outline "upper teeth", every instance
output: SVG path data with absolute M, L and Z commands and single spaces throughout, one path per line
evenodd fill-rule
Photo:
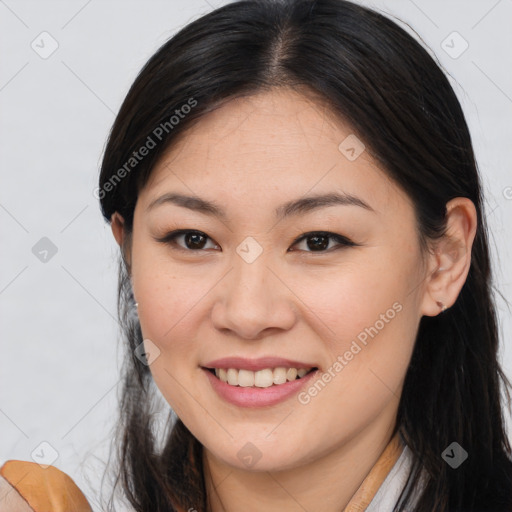
M 243 369 L 240 370 L 231 368 L 226 370 L 222 368 L 215 369 L 216 376 L 222 381 L 234 386 L 249 387 L 254 386 L 264 388 L 285 383 L 294 380 L 298 377 L 300 378 L 307 374 L 312 369 L 302 368 L 299 369 L 291 368 L 278 367 L 274 368 L 263 369 L 255 372 Z

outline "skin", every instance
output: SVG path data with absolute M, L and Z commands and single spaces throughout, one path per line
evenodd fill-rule
M 420 249 L 413 206 L 407 195 L 376 166 L 366 150 L 352 162 L 337 147 L 352 132 L 349 126 L 337 119 L 318 101 L 290 89 L 279 89 L 230 101 L 201 119 L 159 162 L 137 200 L 131 237 L 126 232 L 120 214 L 112 216 L 112 230 L 128 261 L 143 335 L 161 351 L 149 367 L 160 392 L 202 445 L 208 498 L 211 511 L 314 511 L 342 511 L 390 440 L 402 388 L 421 316 L 440 314 L 439 302 L 449 307 L 455 302 L 468 273 L 477 217 L 472 201 L 459 197 L 447 203 L 448 235 L 425 252 Z M 402 307 L 321 391 L 304 405 L 295 396 L 274 406 L 256 409 L 242 408 L 226 403 L 214 392 L 200 367 L 212 359 L 228 356 L 254 358 L 269 355 L 314 362 L 323 373 L 350 348 L 352 341 L 397 303 Z M 330 206 L 276 221 L 274 209 L 288 200 L 334 191 L 349 193 L 368 203 L 374 211 L 352 205 Z M 217 203 L 227 211 L 223 220 L 168 203 L 147 210 L 152 201 L 171 191 L 200 197 Z M 345 247 L 331 238 L 327 248 L 316 251 L 303 240 L 294 245 L 294 240 L 309 231 L 327 231 L 345 236 L 358 245 Z M 208 235 L 203 249 L 187 249 L 183 235 L 168 245 L 155 240 L 174 229 L 195 229 Z M 250 235 L 264 250 L 253 263 L 247 263 L 235 250 Z M 236 454 L 249 441 L 261 452 L 261 459 L 249 469 Z

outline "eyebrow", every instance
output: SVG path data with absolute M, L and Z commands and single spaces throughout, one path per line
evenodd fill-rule
M 377 213 L 371 206 L 361 199 L 353 195 L 344 193 L 328 193 L 330 194 L 315 195 L 304 197 L 284 203 L 278 207 L 275 211 L 276 218 L 281 219 L 295 215 L 302 215 L 320 208 L 332 206 L 347 205 L 360 207 L 372 212 Z M 175 193 L 166 193 L 151 202 L 145 211 L 149 211 L 160 205 L 169 203 L 211 216 L 227 220 L 227 214 L 219 204 L 196 196 L 191 196 Z

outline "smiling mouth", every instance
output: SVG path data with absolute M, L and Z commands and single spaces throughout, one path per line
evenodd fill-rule
M 282 385 L 302 378 L 306 375 L 319 369 L 315 367 L 309 368 L 293 368 L 277 367 L 275 368 L 270 368 L 254 371 L 243 369 L 227 368 L 204 368 L 226 384 L 236 387 L 254 387 L 265 388 Z

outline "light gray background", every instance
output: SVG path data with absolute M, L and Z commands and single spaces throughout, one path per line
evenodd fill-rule
M 84 491 L 94 508 L 99 511 L 97 496 L 115 411 L 120 357 L 116 316 L 117 251 L 108 225 L 103 222 L 94 193 L 103 146 L 117 110 L 140 68 L 160 45 L 185 24 L 225 2 L 209 0 L 127 1 L 44 1 L 0 0 L 0 148 L 1 162 L 0 215 L 2 258 L 0 269 L 1 352 L 0 367 L 0 465 L 8 459 L 33 460 L 31 453 L 59 454 L 53 464 L 69 474 Z M 511 299 L 512 188 L 511 159 L 512 79 L 510 49 L 512 45 L 512 0 L 435 0 L 362 1 L 408 22 L 432 49 L 450 75 L 468 119 L 484 183 L 496 268 L 496 286 L 507 300 Z M 501 331 L 506 342 L 502 352 L 505 369 L 512 378 L 511 314 L 504 300 L 498 297 Z M 58 252 L 46 262 L 40 261 L 31 250 L 42 237 L 50 238 Z M 51 49 L 51 38 L 39 35 L 46 30 L 58 44 L 57 50 L 45 60 L 31 47 L 32 42 L 40 52 Z M 455 59 L 464 44 L 454 31 L 467 41 L 469 48 Z

